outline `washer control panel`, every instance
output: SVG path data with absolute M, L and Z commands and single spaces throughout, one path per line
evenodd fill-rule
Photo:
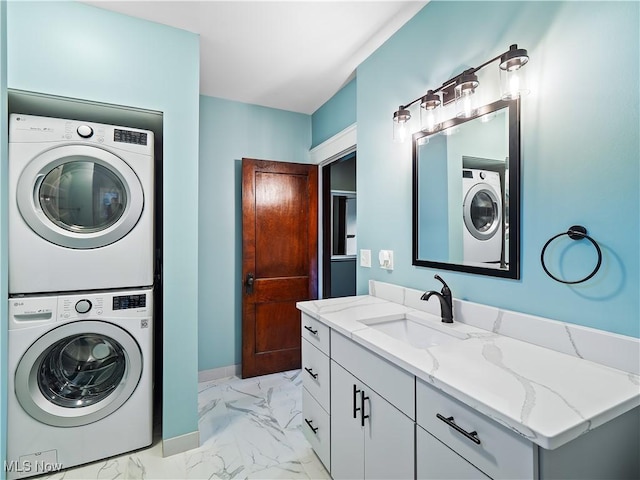
M 134 320 L 139 318 L 143 329 L 149 326 L 153 315 L 153 289 L 133 289 L 126 291 L 79 292 L 66 295 L 24 296 L 9 297 L 9 317 L 8 326 L 9 330 L 34 327 L 51 323 L 90 320 L 114 321 L 120 319 Z
M 76 318 L 86 318 L 88 313 L 94 316 L 101 316 L 103 313 L 103 309 L 105 301 L 104 295 L 87 295 L 85 296 L 63 296 L 59 297 L 59 310 L 58 315 L 61 320 L 64 320 Z
M 89 125 L 84 124 L 77 127 L 77 132 L 80 137 L 85 138 L 89 138 L 93 135 L 94 131 L 93 130 Z
M 139 294 L 137 295 L 122 295 L 113 297 L 113 305 L 112 303 L 113 310 L 134 309 L 146 307 L 146 294 Z
M 75 309 L 78 313 L 82 314 L 86 313 L 90 311 L 92 307 L 92 302 L 86 299 L 83 299 L 78 301 L 75 305 Z

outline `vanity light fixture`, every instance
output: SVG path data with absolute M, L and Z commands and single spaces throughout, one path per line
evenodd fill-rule
M 395 142 L 403 143 L 406 138 L 408 133 L 407 123 L 411 118 L 411 114 L 409 110 L 405 107 L 399 105 L 399 109 L 394 113 L 393 118 L 393 138 Z
M 510 49 L 500 57 L 500 82 L 502 99 L 507 100 L 514 99 L 529 93 L 526 83 L 526 78 L 521 68 L 528 62 L 529 58 L 525 49 L 518 49 L 515 44 L 510 46 Z
M 422 130 L 430 132 L 434 131 L 438 124 L 438 108 L 441 104 L 440 96 L 432 91 L 431 89 L 422 98 L 420 106 L 420 112 L 421 126 Z
M 491 59 L 477 67 L 468 69 L 443 83 L 440 87 L 428 90 L 426 94 L 405 105 L 401 105 L 393 115 L 393 137 L 395 142 L 403 142 L 408 135 L 408 123 L 411 118 L 410 107 L 420 101 L 420 130 L 428 132 L 436 132 L 441 128 L 442 124 L 439 119 L 441 107 L 455 101 L 456 117 L 470 118 L 476 114 L 477 107 L 474 103 L 476 89 L 480 86 L 476 72 L 495 61 L 500 60 L 499 68 L 500 72 L 500 89 L 502 100 L 513 100 L 529 93 L 523 73 L 522 68 L 529 60 L 527 50 L 518 48 L 517 44 L 513 44 L 507 51 Z
M 472 69 L 460 75 L 456 80 L 455 87 L 456 117 L 469 118 L 475 115 L 476 111 L 474 99 L 474 93 L 479 84 L 477 76 L 473 73 Z

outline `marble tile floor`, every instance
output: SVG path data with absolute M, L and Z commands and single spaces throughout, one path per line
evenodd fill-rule
M 231 377 L 199 384 L 198 404 L 201 447 L 163 459 L 161 445 L 158 441 L 149 448 L 42 477 L 51 480 L 100 479 L 315 479 L 327 480 L 331 478 L 303 436 L 301 421 L 302 380 L 299 370 L 246 379 Z

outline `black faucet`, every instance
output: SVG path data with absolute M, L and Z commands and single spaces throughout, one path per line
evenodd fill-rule
M 441 307 L 441 319 L 443 323 L 453 323 L 453 307 L 451 291 L 447 284 L 437 273 L 434 277 L 444 285 L 440 293 L 433 291 L 426 291 L 421 297 L 421 299 L 427 301 L 431 296 L 435 295 L 439 299 Z

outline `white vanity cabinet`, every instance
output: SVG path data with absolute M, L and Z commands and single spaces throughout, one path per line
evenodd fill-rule
M 345 479 L 413 479 L 415 475 L 414 464 L 414 421 L 383 397 L 383 392 L 401 388 L 406 399 L 412 399 L 414 388 L 414 377 L 338 334 L 332 333 L 331 389 L 331 474 L 334 480 Z M 353 373 L 367 377 L 374 386 L 367 383 Z M 357 372 L 349 372 L 351 368 Z
M 444 444 L 438 440 L 420 426 L 416 426 L 416 478 L 422 480 L 482 480 L 491 478 L 483 473 L 474 466 Z
M 303 401 L 302 407 L 303 419 L 302 429 L 303 433 L 326 468 L 330 471 L 330 389 L 329 328 L 323 324 L 304 314 L 302 314 L 302 357 Z
M 518 479 L 637 479 L 640 472 L 640 429 L 640 409 L 636 408 L 554 450 L 543 449 L 529 440 L 418 378 L 416 386 L 416 421 L 417 425 L 416 458 L 416 478 L 421 479 L 463 479 L 467 478 Z
M 465 472 L 477 471 L 475 478 L 514 479 L 537 479 L 537 447 L 531 442 L 520 435 L 506 428 L 425 382 L 418 380 L 416 387 L 416 420 L 419 432 L 424 428 L 426 436 L 432 436 L 433 440 L 424 436 L 418 441 L 417 452 L 418 464 L 417 478 L 465 478 Z M 435 446 L 446 453 L 451 452 L 449 457 L 436 455 L 426 450 Z M 450 477 L 443 477 L 443 463 L 448 465 Z M 425 455 L 431 456 L 430 462 L 421 458 Z
M 530 480 L 571 479 L 640 479 L 640 406 L 595 423 L 588 419 L 578 426 L 584 433 L 552 450 L 540 447 L 533 431 L 522 425 L 509 428 L 497 413 L 493 418 L 475 409 L 473 399 L 465 403 L 428 382 L 436 376 L 421 374 L 416 377 L 382 354 L 386 346 L 376 345 L 374 337 L 355 332 L 353 339 L 339 333 L 349 330 L 351 319 L 326 324 L 302 313 L 303 432 L 334 480 L 379 478 L 390 479 L 526 479 Z M 560 400 L 559 405 L 573 415 L 579 411 L 558 393 L 540 384 L 542 391 Z M 543 402 L 531 403 L 529 415 L 560 415 Z M 637 377 L 629 374 L 629 382 L 637 389 Z M 444 384 L 444 390 L 460 391 L 450 384 Z M 491 407 L 479 405 L 481 411 L 491 411 Z M 593 371 L 600 374 L 600 367 L 594 367 Z M 467 391 L 466 398 L 475 398 Z M 529 433 L 528 438 L 517 432 Z M 589 399 L 592 405 L 598 398 Z M 502 395 L 497 387 L 495 395 Z

